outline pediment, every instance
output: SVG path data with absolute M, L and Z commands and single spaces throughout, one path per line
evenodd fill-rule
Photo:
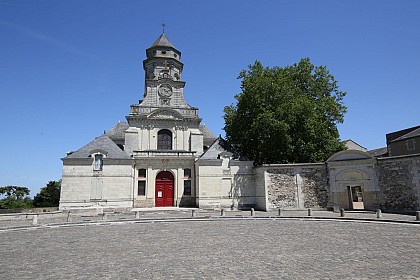
M 168 120 L 182 120 L 183 118 L 181 114 L 174 110 L 168 109 L 159 109 L 161 110 L 157 110 L 151 113 L 146 117 L 149 119 L 158 119 L 163 120 L 161 119 Z

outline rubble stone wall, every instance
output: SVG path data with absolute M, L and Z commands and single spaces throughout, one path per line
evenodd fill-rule
M 378 159 L 377 166 L 378 183 L 380 191 L 380 197 L 381 207 L 385 210 L 394 210 L 398 211 L 413 210 L 420 210 L 420 155 L 411 156 L 397 157 Z

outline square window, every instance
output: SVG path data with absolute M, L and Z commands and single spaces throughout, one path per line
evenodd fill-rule
M 145 196 L 146 181 L 138 181 L 138 196 Z
M 146 178 L 146 169 L 139 169 L 138 172 L 138 177 L 141 178 Z
M 182 194 L 187 195 L 191 195 L 191 180 L 185 180 L 184 183 L 184 193 Z
M 184 170 L 184 177 L 187 178 L 191 178 L 191 169 L 187 168 L 185 169 Z
M 407 150 L 412 151 L 410 150 L 414 150 L 417 148 L 415 147 L 416 141 L 413 139 L 408 140 L 406 142 Z

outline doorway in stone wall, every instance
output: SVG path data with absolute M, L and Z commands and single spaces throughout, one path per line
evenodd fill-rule
M 173 206 L 174 200 L 174 177 L 172 173 L 168 171 L 162 171 L 157 174 L 155 184 L 155 206 L 158 207 Z
M 350 209 L 355 209 L 362 210 L 364 209 L 363 194 L 361 186 L 348 186 L 349 206 Z

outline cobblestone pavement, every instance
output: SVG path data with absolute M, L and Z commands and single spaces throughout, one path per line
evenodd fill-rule
M 420 279 L 420 226 L 413 224 L 379 223 L 362 223 L 314 220 L 258 219 L 217 219 L 168 221 L 139 223 L 106 223 L 94 226 L 48 227 L 34 227 L 28 230 L 10 231 L 0 231 L 0 279 Z

